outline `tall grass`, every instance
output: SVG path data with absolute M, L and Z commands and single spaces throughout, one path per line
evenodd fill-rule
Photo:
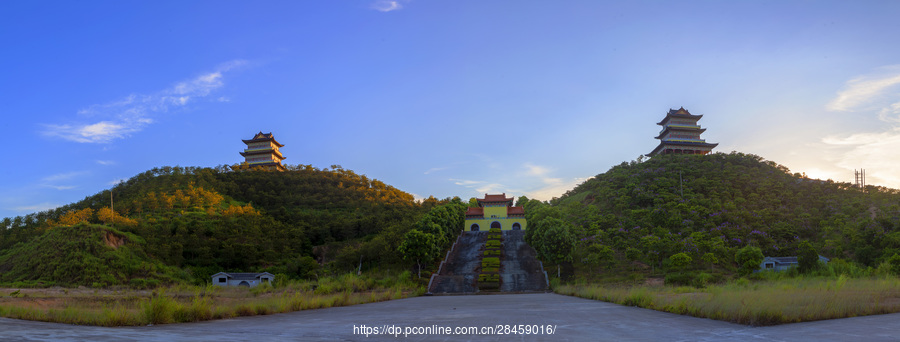
M 424 294 L 424 289 L 413 281 L 405 271 L 400 277 L 394 276 L 389 279 L 357 276 L 350 274 L 322 279 L 318 282 L 300 281 L 282 283 L 274 287 L 269 285 L 259 286 L 250 289 L 209 286 L 200 287 L 183 285 L 156 290 L 149 294 L 138 295 L 133 291 L 124 291 L 123 295 L 112 297 L 105 295 L 85 295 L 68 297 L 58 301 L 57 308 L 41 308 L 32 304 L 33 298 L 19 301 L 7 301 L 0 303 L 0 316 L 22 319 L 85 325 L 120 326 L 189 322 L 245 316 L 261 315 L 351 305 L 397 299 Z
M 562 285 L 557 288 L 558 293 L 675 313 L 752 325 L 769 325 L 887 313 L 900 312 L 900 279 L 893 277 L 879 277 L 851 278 L 844 275 L 834 277 L 801 277 L 751 282 L 743 278 L 723 285 L 712 285 L 705 288 L 662 286 L 645 286 L 625 287 L 605 285 Z

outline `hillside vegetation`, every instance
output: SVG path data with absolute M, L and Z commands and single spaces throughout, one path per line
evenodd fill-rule
M 757 250 L 767 256 L 797 256 L 803 246 L 837 261 L 875 267 L 900 252 L 900 190 L 871 186 L 859 190 L 848 183 L 811 179 L 758 156 L 732 152 L 706 155 L 665 155 L 618 165 L 588 180 L 548 204 L 524 198 L 518 200 L 526 206 L 530 229 L 525 236 L 544 259 L 572 266 L 577 278 L 613 278 L 632 273 L 667 275 L 667 280 L 678 281 L 673 273 L 705 270 L 711 274 L 693 274 L 686 277 L 702 282 L 730 274 L 751 272 L 750 265 L 742 269 L 740 251 L 747 253 Z
M 104 191 L 64 207 L 20 217 L 4 219 L 0 231 L 0 283 L 27 282 L 40 285 L 123 285 L 152 286 L 156 284 L 188 281 L 200 284 L 207 282 L 210 275 L 219 271 L 270 272 L 285 278 L 306 279 L 353 270 L 393 267 L 397 273 L 405 269 L 413 270 L 414 261 L 404 259 L 398 249 L 404 235 L 415 228 L 433 233 L 438 237 L 430 247 L 442 251 L 455 236 L 460 227 L 452 228 L 463 214 L 446 215 L 448 205 L 462 206 L 461 201 L 428 199 L 420 204 L 409 194 L 384 183 L 336 166 L 323 170 L 308 165 L 288 166 L 287 172 L 249 171 L 231 171 L 231 167 L 201 168 L 164 167 L 149 170 L 113 187 L 114 203 L 110 203 L 110 191 Z M 115 248 L 105 245 L 105 234 L 123 239 L 124 244 Z

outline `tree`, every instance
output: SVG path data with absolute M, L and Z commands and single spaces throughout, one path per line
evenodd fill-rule
M 706 253 L 702 256 L 702 260 L 707 263 L 710 264 L 710 270 L 712 271 L 714 265 L 718 263 L 718 259 L 715 255 L 714 253 L 710 252 Z
M 735 256 L 735 260 L 738 264 L 740 273 L 746 275 L 751 273 L 760 267 L 760 265 L 764 259 L 764 257 L 761 251 L 758 247 L 746 246 L 738 251 Z
M 891 273 L 895 275 L 900 275 L 900 254 L 895 254 L 889 258 L 888 262 L 890 266 Z
M 671 266 L 678 271 L 682 271 L 686 269 L 690 266 L 693 261 L 691 257 L 687 254 L 683 252 L 675 254 L 670 257 Z
M 818 268 L 818 264 L 819 258 L 818 253 L 809 241 L 802 241 L 799 245 L 798 264 L 800 272 L 806 273 L 814 270 Z
M 429 263 L 439 252 L 434 235 L 426 233 L 413 229 L 406 233 L 398 249 L 404 260 L 411 261 L 415 261 L 418 267 L 418 277 L 421 278 L 421 267 L 422 263 Z
M 636 248 L 632 247 L 628 247 L 626 250 L 625 255 L 628 260 L 631 261 L 632 267 L 632 271 L 634 271 L 634 267 L 633 264 L 634 262 L 639 260 L 642 258 L 642 254 L 640 250 Z
M 551 262 L 557 263 L 558 269 L 558 277 L 560 277 L 561 272 L 559 264 L 566 261 L 571 261 L 572 257 L 571 253 L 574 248 L 575 242 L 575 238 L 571 231 L 572 227 L 571 223 L 555 218 L 545 218 L 541 223 L 542 229 L 541 235 L 536 237 L 541 242 L 537 244 L 540 248 L 536 250 L 540 258 Z
M 614 257 L 614 253 L 612 249 L 608 246 L 603 245 L 599 243 L 592 243 L 588 248 L 588 255 L 585 261 L 592 265 L 600 268 L 601 269 L 605 268 L 609 269 L 613 265 Z

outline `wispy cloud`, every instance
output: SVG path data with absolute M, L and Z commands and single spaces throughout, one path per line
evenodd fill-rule
M 828 153 L 838 167 L 848 170 L 863 168 L 867 169 L 867 183 L 882 185 L 900 189 L 900 175 L 893 171 L 900 169 L 900 158 L 897 158 L 897 152 L 900 148 L 900 88 L 900 64 L 881 68 L 875 73 L 858 77 L 848 81 L 846 89 L 838 94 L 836 98 L 828 104 L 827 109 L 841 111 L 854 111 L 872 115 L 887 123 L 883 130 L 872 132 L 850 132 L 840 135 L 827 136 L 821 140 L 828 148 L 822 151 Z
M 14 211 L 19 212 L 29 212 L 27 213 L 35 212 L 39 212 L 60 207 L 60 204 L 46 203 L 42 203 L 38 204 L 25 206 L 21 206 L 10 208 Z
M 76 171 L 74 172 L 62 173 L 51 175 L 41 179 L 45 182 L 51 182 L 69 180 L 73 178 L 88 174 L 88 171 Z
M 880 132 L 859 133 L 842 136 L 833 136 L 822 139 L 825 144 L 842 148 L 837 153 L 836 163 L 839 167 L 850 170 L 863 168 L 867 170 L 867 183 L 883 185 L 894 188 L 900 188 L 900 175 L 894 170 L 900 170 L 900 158 L 897 158 L 897 151 L 900 151 L 900 127 L 894 127 L 888 131 Z
M 870 109 L 874 102 L 882 102 L 878 100 L 889 90 L 900 84 L 900 65 L 896 65 L 881 68 L 876 72 L 872 74 L 860 76 L 847 82 L 845 88 L 837 94 L 836 98 L 827 104 L 826 109 L 834 111 L 849 111 L 861 109 Z
M 86 171 L 77 171 L 75 172 L 61 173 L 48 176 L 41 179 L 43 183 L 39 186 L 55 189 L 61 191 L 74 189 L 78 186 L 72 185 L 60 185 L 56 183 L 69 181 L 75 178 L 85 175 L 90 173 Z
M 449 179 L 457 185 L 472 189 L 479 193 L 492 193 L 502 191 L 506 191 L 506 187 L 503 185 L 498 183 L 487 181 L 468 180 L 456 179 Z
M 371 6 L 372 9 L 382 12 L 388 12 L 398 10 L 404 8 L 400 1 L 383 0 L 379 0 L 374 3 Z
M 427 174 L 425 175 L 435 172 L 442 171 L 448 169 L 448 167 L 434 167 L 436 168 L 432 168 L 425 171 L 424 174 Z
M 96 163 L 102 165 L 107 166 L 111 165 L 115 165 L 116 163 L 115 161 L 107 160 L 96 160 Z
M 94 122 L 85 122 L 58 124 L 48 124 L 44 125 L 43 135 L 81 143 L 108 143 L 114 140 L 124 138 L 133 133 L 140 131 L 146 126 L 154 122 L 153 116 L 158 114 L 167 112 L 172 108 L 180 108 L 195 100 L 208 97 L 214 91 L 224 85 L 223 74 L 231 69 L 245 64 L 245 61 L 237 60 L 223 64 L 214 71 L 177 83 L 171 87 L 152 94 L 133 94 L 123 99 L 104 104 L 97 104 L 78 111 L 79 116 L 86 118 L 94 118 Z M 227 101 L 227 98 L 219 97 L 215 101 Z

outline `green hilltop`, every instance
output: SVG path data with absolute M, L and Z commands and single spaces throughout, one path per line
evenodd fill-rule
M 308 279 L 360 270 L 416 271 L 421 264 L 425 280 L 462 228 L 466 203 L 458 199 L 416 201 L 410 194 L 336 165 L 324 170 L 307 165 L 287 165 L 287 171 L 233 171 L 231 167 L 156 167 L 104 191 L 60 208 L 4 220 L 0 233 L 0 284 L 146 287 L 175 283 L 207 284 L 210 275 L 221 271 L 270 272 L 282 279 Z M 708 272 L 706 281 L 741 273 L 737 255 L 751 246 L 767 256 L 792 256 L 811 248 L 837 262 L 876 268 L 900 251 L 900 190 L 870 186 L 862 190 L 847 183 L 811 179 L 758 156 L 733 152 L 704 155 L 664 155 L 617 165 L 547 203 L 520 197 L 517 204 L 525 206 L 529 226 L 525 238 L 537 251 L 540 258 L 567 277 L 587 280 L 637 278 L 688 270 Z
M 451 200 L 428 199 L 419 203 L 409 194 L 384 183 L 336 166 L 320 169 L 307 165 L 289 166 L 286 172 L 257 170 L 233 171 L 227 165 L 214 168 L 174 167 L 153 168 L 113 187 L 113 204 L 108 190 L 63 207 L 22 217 L 4 219 L 5 229 L 0 230 L 0 284 L 26 283 L 35 285 L 96 286 L 122 285 L 151 286 L 158 284 L 183 282 L 206 283 L 210 275 L 221 271 L 268 272 L 288 278 L 310 278 L 358 269 L 389 268 L 399 271 L 410 265 L 397 251 L 403 235 L 428 220 L 430 212 L 446 212 Z M 430 232 L 448 235 L 439 241 L 445 246 L 451 237 L 449 225 L 463 225 L 448 217 L 438 219 L 438 229 Z M 122 238 L 123 245 L 115 248 L 105 243 L 106 235 Z M 461 220 L 462 211 L 453 218 Z M 454 205 L 463 205 L 457 198 Z M 74 272 L 81 267 L 85 272 Z
M 671 271 L 685 267 L 672 265 L 672 256 L 681 253 L 690 257 L 688 268 L 714 270 L 728 275 L 738 270 L 734 255 L 747 246 L 756 247 L 766 256 L 797 256 L 802 243 L 808 242 L 821 254 L 830 258 L 875 267 L 900 251 L 900 190 L 873 186 L 860 189 L 848 183 L 811 179 L 802 174 L 791 173 L 786 167 L 754 155 L 733 152 L 704 155 L 662 155 L 643 160 L 622 163 L 584 182 L 548 204 L 522 198 L 529 221 L 528 240 L 549 260 L 555 248 L 542 248 L 544 244 L 556 243 L 561 235 L 571 247 L 566 256 L 556 260 L 571 264 L 580 278 L 626 273 L 645 267 L 650 271 Z M 562 234 L 556 226 L 564 226 Z

